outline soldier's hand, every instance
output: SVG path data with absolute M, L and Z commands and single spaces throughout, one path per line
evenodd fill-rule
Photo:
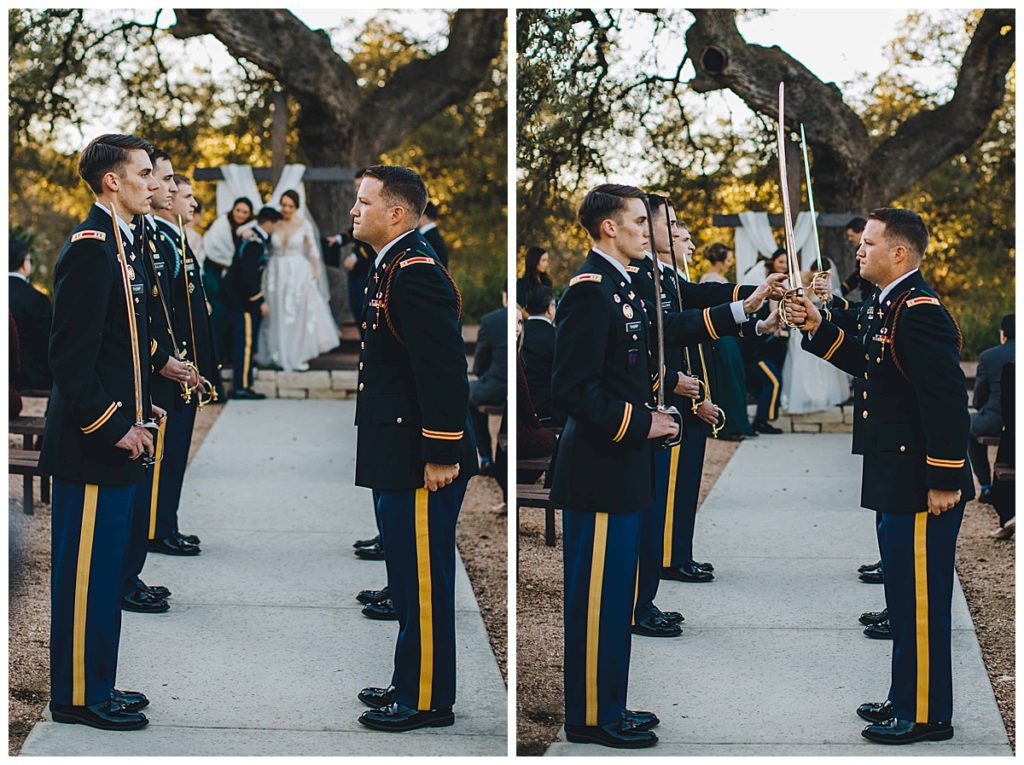
M 260 309 L 261 316 L 265 318 L 269 316 L 270 310 L 268 304 L 265 302 L 261 304 Z
M 332 246 L 336 244 L 340 239 L 340 235 L 331 235 L 325 238 L 328 244 Z
M 787 274 L 780 274 L 776 273 L 768 276 L 763 283 L 760 284 L 750 296 L 743 301 L 743 308 L 746 314 L 751 314 L 756 313 L 761 307 L 765 300 L 770 297 L 776 299 L 780 298 L 786 292 L 784 283 L 787 278 Z
M 193 388 L 196 382 L 193 369 L 172 357 L 169 357 L 167 362 L 159 373 L 166 378 L 179 383 L 184 383 Z
M 928 511 L 932 514 L 937 516 L 953 508 L 959 503 L 961 496 L 961 490 L 950 491 L 935 489 L 928 489 Z
M 679 373 L 677 383 L 672 391 L 678 395 L 695 400 L 700 394 L 700 385 L 696 377 Z
M 786 305 L 789 318 L 802 330 L 809 333 L 815 332 L 820 325 L 822 318 L 820 313 L 809 298 L 805 295 L 798 297 L 794 295 Z
M 153 419 L 158 423 L 162 421 L 167 414 L 166 410 L 163 409 L 155 404 L 151 404 L 151 411 Z
M 778 307 L 764 319 L 757 322 L 757 332 L 762 335 L 774 334 L 779 328 L 781 322 Z
M 343 264 L 344 268 L 348 271 L 352 271 L 356 265 L 358 261 L 358 257 L 353 253 L 351 253 L 344 259 Z
M 674 438 L 678 433 L 679 427 L 677 420 L 667 413 L 656 411 L 652 413 L 650 429 L 647 438 L 654 439 L 665 437 L 670 437 Z
M 824 272 L 815 275 L 812 281 L 812 287 L 813 291 L 818 297 L 821 302 L 826 303 L 830 300 L 832 294 L 831 287 L 830 276 L 829 272 Z
M 130 459 L 134 460 L 140 457 L 144 453 L 150 456 L 154 455 L 154 447 L 152 437 L 148 430 L 140 426 L 133 425 L 129 431 L 114 445 L 117 447 L 125 450 L 130 453 Z
M 707 399 L 700 404 L 696 413 L 697 417 L 709 425 L 714 426 L 718 424 L 718 407 L 709 399 Z
M 437 491 L 451 484 L 459 475 L 460 467 L 458 464 L 450 465 L 445 465 L 433 463 L 426 463 L 424 467 L 424 486 L 430 491 Z

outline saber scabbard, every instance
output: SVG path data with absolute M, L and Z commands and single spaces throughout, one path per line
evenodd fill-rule
M 676 407 L 665 404 L 664 392 L 665 388 L 665 357 L 664 348 L 665 342 L 660 270 L 657 260 L 652 215 L 652 210 L 649 197 L 644 194 L 643 199 L 646 210 L 651 252 L 651 274 L 654 284 L 654 297 L 657 332 L 658 368 L 657 373 L 658 385 L 656 393 L 656 411 L 669 415 L 675 419 L 679 427 L 675 436 L 662 439 L 661 447 L 667 449 L 681 444 L 683 426 L 682 415 Z

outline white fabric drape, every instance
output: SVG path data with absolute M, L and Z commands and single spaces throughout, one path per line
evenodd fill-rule
M 252 167 L 247 165 L 226 165 L 221 168 L 224 180 L 218 181 L 216 189 L 216 211 L 219 218 L 230 211 L 235 200 L 241 197 L 246 197 L 252 202 L 254 215 L 258 212 L 261 206 L 261 198 L 256 183 Z
M 736 229 L 735 242 L 735 253 L 737 273 L 741 284 L 758 284 L 764 279 L 764 270 L 757 267 L 757 254 L 770 255 L 778 246 L 775 241 L 769 221 L 767 212 L 742 212 L 738 214 L 742 225 Z

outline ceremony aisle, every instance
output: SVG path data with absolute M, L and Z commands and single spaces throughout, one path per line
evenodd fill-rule
M 35 726 L 21 752 L 33 755 L 504 755 L 506 751 L 506 691 L 461 561 L 456 582 L 459 682 L 455 726 L 400 734 L 375 733 L 356 722 L 365 707 L 355 698 L 361 687 L 389 684 L 397 623 L 364 619 L 354 596 L 359 589 L 384 586 L 384 562 L 363 562 L 352 555 L 351 541 L 373 535 L 371 492 L 353 486 L 355 444 L 354 401 L 270 400 L 255 402 L 229 402 L 193 461 L 184 484 L 180 517 L 202 540 L 203 553 L 195 559 L 150 555 L 143 575 L 147 583 L 170 587 L 172 609 L 163 615 L 124 614 L 117 687 L 140 690 L 150 697 L 149 726 L 141 731 L 117 734 L 44 720 Z
M 873 514 L 859 507 L 861 458 L 850 454 L 850 434 L 788 434 L 743 441 L 703 504 L 697 518 L 695 555 L 715 565 L 715 582 L 701 585 L 662 581 L 656 604 L 664 610 L 680 610 L 686 617 L 681 637 L 667 640 L 634 636 L 628 702 L 630 709 L 655 711 L 661 719 L 658 746 L 640 751 L 649 756 L 760 755 L 1012 755 L 960 585 L 955 585 L 953 609 L 954 740 L 908 747 L 887 747 L 870 744 L 859 734 L 865 723 L 854 714 L 859 703 L 886 699 L 892 643 L 863 637 L 857 616 L 884 607 L 882 587 L 859 582 L 856 567 L 878 560 Z M 624 751 L 566 743 L 563 730 L 547 755 L 624 756 Z

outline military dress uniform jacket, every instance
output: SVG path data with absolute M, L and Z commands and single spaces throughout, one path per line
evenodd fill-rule
M 822 315 L 843 330 L 845 334 L 857 337 L 862 344 L 866 346 L 870 339 L 867 313 L 878 290 L 865 282 L 862 291 L 868 291 L 868 299 L 858 302 L 851 302 L 844 298 L 834 295 L 830 306 L 822 308 Z M 852 377 L 854 420 L 852 426 L 852 444 L 851 453 L 859 455 L 864 455 L 865 431 L 863 413 L 869 398 L 869 383 L 862 375 Z
M 460 464 L 459 478 L 469 478 L 478 472 L 476 449 L 469 420 L 469 388 L 465 347 L 461 330 L 461 297 L 453 281 L 418 231 L 413 230 L 393 244 L 370 277 L 361 323 L 365 336 L 361 346 L 355 422 L 358 428 L 355 484 L 379 490 L 396 491 L 422 488 L 425 463 Z
M 174 314 L 175 272 L 180 266 L 180 258 L 170 244 L 159 234 L 155 223 L 144 217 L 140 217 L 134 229 L 136 233 L 135 249 L 144 265 L 143 275 L 147 284 L 151 335 L 150 349 L 152 372 L 152 393 L 154 402 L 166 409 L 181 409 L 181 385 L 158 374 L 169 358 L 175 355 L 174 340 L 181 341 L 175 326 L 173 338 L 167 321 L 175 322 Z
M 217 386 L 220 381 L 218 358 L 214 345 L 213 331 L 207 306 L 207 299 L 199 265 L 186 237 L 184 265 L 181 261 L 181 250 L 180 233 L 174 224 L 158 217 L 157 226 L 160 237 L 175 254 L 173 278 L 173 317 L 176 339 L 186 358 L 196 364 L 201 375 Z
M 125 486 L 141 481 L 145 470 L 138 460 L 129 460 L 129 452 L 114 446 L 136 422 L 136 396 L 133 354 L 138 354 L 141 374 L 141 406 L 144 418 L 151 416 L 148 365 L 150 341 L 145 283 L 140 258 L 135 257 L 123 232 L 137 334 L 133 339 L 127 313 L 124 279 L 119 262 L 110 214 L 94 205 L 85 221 L 78 225 L 58 256 L 54 271 L 54 314 L 49 347 L 49 362 L 55 380 L 48 406 L 40 462 L 43 469 L 53 476 L 73 483 Z
M 570 508 L 594 512 L 627 513 L 639 510 L 652 500 L 654 464 L 651 441 L 647 439 L 658 380 L 653 320 L 643 302 L 640 274 L 632 274 L 629 282 L 602 256 L 592 250 L 560 301 L 556 319 L 556 346 L 552 377 L 552 395 L 555 406 L 569 415 L 560 439 L 552 487 L 552 498 Z M 712 308 L 670 313 L 664 317 L 666 343 L 673 347 L 739 332 L 729 304 Z
M 861 505 L 882 513 L 914 513 L 926 511 L 928 489 L 962 490 L 962 500 L 973 498 L 973 483 L 966 457 L 969 429 L 966 384 L 959 360 L 961 338 L 958 326 L 918 271 L 905 278 L 878 306 L 876 295 L 862 312 L 863 336 L 852 335 L 826 318 L 811 338 L 805 334 L 801 344 L 806 349 L 868 383 L 861 421 L 864 459 Z
M 222 282 L 222 293 L 225 304 L 231 309 L 255 312 L 259 311 L 264 301 L 262 286 L 263 273 L 268 259 L 267 245 L 270 237 L 257 227 L 253 229 L 256 239 L 243 239 Z

